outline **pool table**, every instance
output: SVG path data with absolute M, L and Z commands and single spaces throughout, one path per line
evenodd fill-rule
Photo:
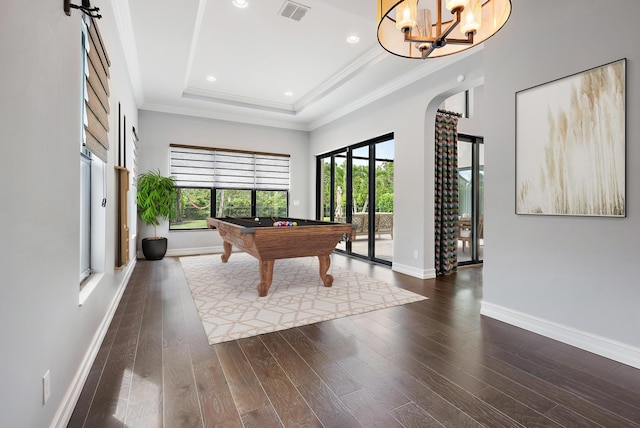
M 317 256 L 319 261 L 319 273 L 325 287 L 332 287 L 333 277 L 327 273 L 330 266 L 330 255 L 338 243 L 344 238 L 351 239 L 353 230 L 351 224 L 278 217 L 259 217 L 255 218 L 221 217 L 221 218 L 207 218 L 208 227 L 217 229 L 223 241 L 224 252 L 221 257 L 223 264 L 228 261 L 233 245 L 257 258 L 259 262 L 260 283 L 257 287 L 259 297 L 266 296 L 271 285 L 273 276 L 274 261 L 278 259 Z M 290 222 L 296 225 L 284 226 L 273 226 L 278 222 Z

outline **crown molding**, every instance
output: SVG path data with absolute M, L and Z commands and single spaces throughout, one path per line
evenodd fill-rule
M 482 45 L 479 45 L 478 49 L 462 52 L 453 56 L 439 58 L 435 61 L 425 60 L 423 65 L 404 74 L 362 97 L 334 111 L 327 115 L 320 117 L 309 124 L 310 131 L 332 122 L 346 115 L 378 100 L 402 88 L 428 76 L 451 65 L 452 64 L 477 53 L 482 49 Z M 385 53 L 387 56 L 392 54 Z
M 182 92 L 182 97 L 236 106 L 241 107 L 268 111 L 278 113 L 292 115 L 296 115 L 297 113 L 293 106 L 289 104 L 271 102 L 254 98 L 241 96 L 219 92 L 203 90 L 198 88 L 188 87 Z
M 171 105 L 156 103 L 146 103 L 138 108 L 141 110 L 152 111 L 156 112 L 204 118 L 262 126 L 301 131 L 309 131 L 307 124 L 285 119 L 292 116 L 283 116 L 283 120 L 266 118 L 243 114 L 237 114 L 222 112 L 218 112 L 202 109 L 182 107 L 171 104 Z
M 355 77 L 362 72 L 378 63 L 388 56 L 388 53 L 377 45 L 358 58 L 346 67 L 341 70 L 329 79 L 311 91 L 294 104 L 295 110 L 298 113 L 308 106 L 326 96 Z

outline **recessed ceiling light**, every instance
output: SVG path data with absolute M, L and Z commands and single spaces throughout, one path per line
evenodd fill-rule
M 351 44 L 353 44 L 358 43 L 360 39 L 358 35 L 356 34 L 351 34 L 347 36 L 346 41 Z
M 288 97 L 289 97 L 293 96 L 293 92 L 289 91 L 287 91 L 283 94 Z
M 248 2 L 245 0 L 233 0 L 233 3 L 236 7 L 241 8 L 245 8 L 248 6 Z
M 210 82 L 212 82 L 216 81 L 216 80 L 215 76 L 211 75 L 210 75 L 206 77 L 206 80 Z

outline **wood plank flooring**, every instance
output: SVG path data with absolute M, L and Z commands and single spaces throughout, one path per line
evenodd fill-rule
M 245 339 L 209 346 L 178 259 L 168 257 L 160 261 L 139 260 L 67 426 L 74 427 L 385 427 L 640 427 L 640 371 L 479 315 L 482 292 L 482 268 L 463 268 L 454 275 L 423 281 L 336 254 L 332 264 L 368 275 L 426 296 L 428 300 Z

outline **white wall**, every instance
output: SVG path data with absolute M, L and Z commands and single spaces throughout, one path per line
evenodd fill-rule
M 470 89 L 470 118 L 459 118 L 457 129 L 458 133 L 482 137 L 484 136 L 485 118 L 486 112 L 484 106 L 484 87 L 483 85 Z
M 393 269 L 420 278 L 435 277 L 434 262 L 433 213 L 435 113 L 438 107 L 449 96 L 469 88 L 482 84 L 482 50 L 477 47 L 474 51 L 446 68 L 438 71 L 351 114 L 315 130 L 311 134 L 311 152 L 314 156 L 370 139 L 394 131 L 395 145 L 394 210 L 394 254 Z M 309 158 L 308 163 L 310 170 L 314 170 L 314 158 Z M 460 84 L 456 78 L 462 74 L 466 79 Z M 418 259 L 413 257 L 414 251 L 418 251 Z M 316 191 L 312 184 L 308 191 Z
M 65 424 L 82 385 L 83 375 L 90 365 L 109 317 L 129 270 L 114 272 L 115 203 L 113 165 L 115 150 L 110 150 L 110 160 L 106 168 L 108 206 L 96 217 L 101 218 L 103 234 L 99 244 L 104 274 L 83 306 L 79 306 L 79 170 L 81 85 L 81 16 L 77 10 L 69 17 L 63 13 L 63 2 L 39 2 L 31 7 L 20 0 L 4 0 L 0 16 L 0 55 L 4 64 L 0 68 L 0 142 L 2 149 L 0 160 L 0 273 L 0 344 L 0 427 L 44 427 L 53 424 Z M 115 147 L 117 139 L 117 101 L 122 102 L 130 124 L 137 124 L 137 112 L 114 28 L 114 22 L 107 2 L 96 1 L 105 16 L 99 23 L 111 60 L 111 128 L 109 139 Z M 47 403 L 42 403 L 42 376 L 50 370 L 51 395 Z
M 178 144 L 207 147 L 230 148 L 241 150 L 290 154 L 290 175 L 291 181 L 289 214 L 293 217 L 309 218 L 314 213 L 308 209 L 315 193 L 308 192 L 310 182 L 316 176 L 307 169 L 309 155 L 308 132 L 281 129 L 209 119 L 146 111 L 139 111 L 140 123 L 140 173 L 159 168 L 163 174 L 169 175 L 169 144 Z M 168 231 L 168 222 L 162 221 L 157 230 L 158 235 L 168 237 L 168 255 L 182 255 L 221 251 L 222 243 L 218 233 L 210 230 Z M 138 219 L 139 241 L 154 234 L 152 229 Z
M 640 124 L 638 120 L 640 93 L 640 54 L 635 41 L 640 40 L 640 28 L 635 21 L 640 12 L 640 2 L 633 0 L 614 0 L 607 2 L 576 0 L 555 1 L 551 0 L 528 1 L 514 0 L 512 17 L 493 43 L 487 43 L 484 50 L 486 129 L 485 227 L 486 235 L 484 267 L 483 313 L 635 366 L 640 368 L 640 283 L 639 279 L 640 243 Z M 515 215 L 515 92 L 626 57 L 627 61 L 627 113 L 626 218 L 611 218 Z

